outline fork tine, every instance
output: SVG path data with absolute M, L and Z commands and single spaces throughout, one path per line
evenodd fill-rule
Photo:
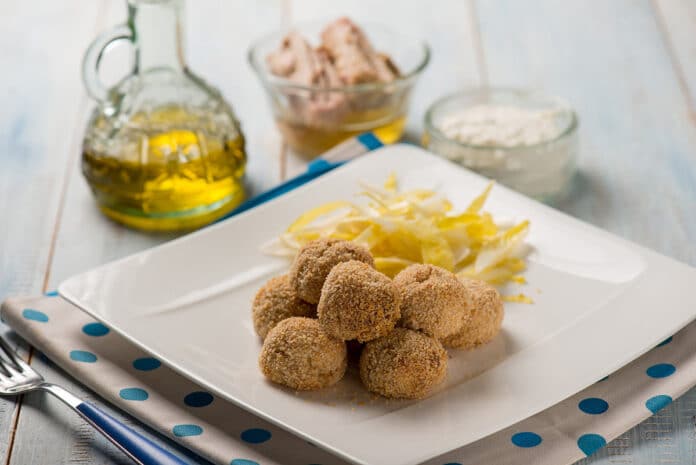
M 12 349 L 5 339 L 0 334 L 0 347 L 6 355 L 10 362 L 14 365 L 16 369 L 21 369 L 20 365 L 18 362 L 18 358 L 16 354 Z
M 1 355 L 0 358 L 0 370 L 7 376 L 11 377 L 13 374 L 12 372 L 20 373 L 26 376 L 33 376 L 41 378 L 43 377 L 35 371 L 32 367 L 13 350 L 5 338 L 0 333 L 0 347 L 2 350 L 10 360 L 9 366 L 7 362 Z
M 0 357 L 0 381 L 2 381 L 2 378 L 9 378 L 13 375 L 11 373 L 7 368 L 7 363 L 4 359 L 4 358 Z
M 25 362 L 22 358 L 18 357 L 16 357 L 15 361 L 20 372 L 25 373 L 34 371 L 27 362 Z
M 0 363 L 2 363 L 4 369 L 9 373 L 9 377 L 12 378 L 16 376 L 21 374 L 21 372 L 15 365 L 14 367 L 12 363 L 7 363 L 6 361 L 2 360 Z
M 9 379 L 13 376 L 13 372 L 16 372 L 16 368 L 12 368 L 14 363 L 7 360 L 7 356 L 3 356 L 0 352 L 0 378 L 4 377 Z M 2 344 L 0 341 L 0 345 Z

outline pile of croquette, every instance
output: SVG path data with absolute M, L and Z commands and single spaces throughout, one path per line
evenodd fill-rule
M 318 239 L 307 244 L 299 251 L 288 274 L 272 278 L 256 293 L 252 308 L 254 328 L 264 342 L 258 365 L 269 380 L 296 390 L 317 390 L 336 384 L 346 373 L 349 351 L 359 351 L 359 370 L 361 381 L 369 391 L 389 398 L 422 399 L 446 378 L 448 357 L 446 349 L 471 349 L 491 341 L 500 330 L 503 318 L 503 302 L 497 290 L 481 280 L 461 280 L 448 270 L 430 264 L 412 264 L 392 279 L 375 270 L 373 258 L 367 249 L 355 243 L 336 239 Z

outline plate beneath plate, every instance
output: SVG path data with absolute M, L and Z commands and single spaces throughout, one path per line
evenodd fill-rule
M 311 393 L 297 393 L 266 382 L 256 365 L 261 346 L 250 319 L 250 303 L 257 289 L 270 277 L 287 271 L 287 261 L 260 253 L 259 246 L 279 234 L 297 215 L 321 202 L 353 198 L 360 180 L 379 184 L 393 171 L 404 188 L 434 188 L 446 195 L 460 210 L 487 185 L 487 180 L 417 148 L 403 144 L 380 149 L 282 197 L 219 224 L 71 278 L 59 287 L 60 294 L 156 357 L 209 390 L 353 462 L 362 464 L 413 465 L 486 436 L 555 404 L 623 366 L 696 318 L 696 309 L 685 296 L 696 287 L 696 270 L 569 217 L 501 186 L 495 186 L 485 209 L 498 217 L 531 220 L 528 242 L 534 247 L 526 274 L 529 284 L 518 290 L 534 298 L 534 305 L 507 303 L 502 333 L 491 343 L 474 351 L 451 351 L 448 379 L 435 395 L 419 402 L 386 400 L 366 393 L 354 370 L 333 388 Z

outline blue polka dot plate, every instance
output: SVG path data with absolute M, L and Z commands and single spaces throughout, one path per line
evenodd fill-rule
M 59 286 L 61 295 L 170 366 L 200 384 L 202 390 L 213 392 L 354 463 L 389 465 L 415 464 L 489 435 L 549 407 L 608 375 L 676 332 L 696 316 L 696 308 L 688 297 L 696 286 L 696 270 L 628 242 L 498 185 L 493 191 L 486 209 L 499 217 L 531 220 L 528 284 L 506 291 L 526 294 L 536 301 L 531 305 L 508 302 L 502 333 L 492 342 L 474 351 L 451 351 L 448 379 L 430 398 L 418 402 L 390 401 L 366 393 L 352 371 L 333 388 L 311 393 L 295 393 L 266 382 L 256 365 L 261 343 L 254 333 L 250 317 L 250 302 L 256 290 L 270 277 L 287 271 L 287 261 L 260 253 L 260 245 L 277 236 L 297 215 L 321 202 L 351 198 L 361 180 L 377 184 L 394 171 L 405 188 L 437 188 L 461 208 L 484 188 L 488 180 L 413 146 L 397 145 L 375 151 L 281 197 L 218 224 L 163 245 L 75 276 Z M 589 399 L 580 406 L 589 414 L 599 414 L 605 407 L 600 399 Z M 515 437 L 521 447 L 532 447 L 539 439 L 531 434 Z M 648 374 L 654 377 L 668 376 L 668 367 L 656 366 Z M 198 394 L 187 401 L 202 405 L 209 401 Z M 152 369 L 150 359 L 137 362 L 142 370 Z M 597 439 L 587 436 L 583 447 L 593 448 Z M 88 329 L 101 335 L 106 329 L 95 326 Z M 196 434 L 186 426 L 178 434 Z M 648 408 L 659 408 L 660 398 Z

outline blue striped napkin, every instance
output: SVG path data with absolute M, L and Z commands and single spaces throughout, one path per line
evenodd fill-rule
M 224 217 L 217 221 L 221 221 L 280 196 L 340 166 L 344 163 L 383 146 L 379 138 L 371 132 L 368 132 L 347 140 L 326 152 L 322 156 L 309 163 L 306 172 L 287 181 L 245 202 Z

